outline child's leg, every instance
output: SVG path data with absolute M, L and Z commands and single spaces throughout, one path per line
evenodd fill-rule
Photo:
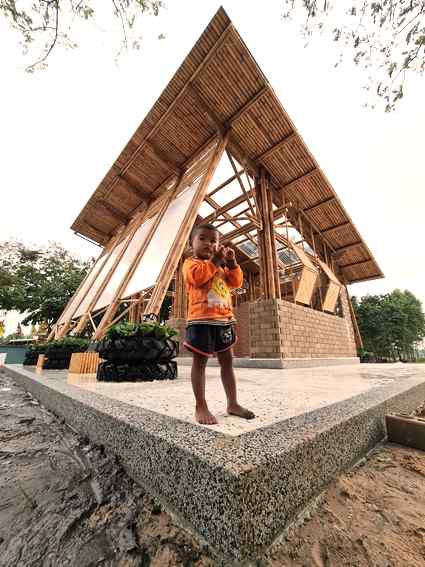
M 193 358 L 191 376 L 192 386 L 196 402 L 195 415 L 196 420 L 200 423 L 210 425 L 218 423 L 216 418 L 209 411 L 205 397 L 205 369 L 207 364 L 208 358 L 193 351 Z
M 218 352 L 217 356 L 221 369 L 221 377 L 226 395 L 227 399 L 227 412 L 232 415 L 236 415 L 247 419 L 251 419 L 255 417 L 253 412 L 239 405 L 237 401 L 237 392 L 236 381 L 233 366 L 233 359 L 232 350 L 229 349 L 222 352 Z

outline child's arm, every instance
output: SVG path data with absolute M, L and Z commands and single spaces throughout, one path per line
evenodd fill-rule
M 213 262 L 209 261 L 204 261 L 189 259 L 187 259 L 184 264 L 183 269 L 183 274 L 185 281 L 194 286 L 197 287 L 201 286 L 205 284 L 211 279 L 212 279 L 217 272 L 218 268 Z
M 241 268 L 237 263 L 234 250 L 230 248 L 226 249 L 225 257 L 226 264 L 225 273 L 225 281 L 228 287 L 232 289 L 238 288 L 242 287 L 243 281 L 243 273 Z

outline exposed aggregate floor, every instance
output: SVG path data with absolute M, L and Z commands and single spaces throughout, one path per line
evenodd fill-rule
M 284 420 L 343 401 L 376 388 L 382 387 L 410 376 L 417 371 L 417 365 L 401 364 L 387 365 L 377 364 L 289 369 L 270 369 L 236 368 L 240 403 L 254 411 L 257 417 L 250 422 L 226 414 L 225 396 L 220 378 L 220 369 L 215 367 L 207 367 L 207 377 L 206 396 L 211 411 L 217 416 L 219 423 L 214 426 L 198 426 L 209 427 L 224 434 L 235 436 L 269 426 Z M 133 383 L 111 383 L 97 382 L 94 374 L 81 375 L 77 374 L 68 375 L 67 371 L 39 371 L 40 380 L 44 375 L 62 380 L 86 390 L 101 394 L 107 397 L 185 421 L 195 423 L 193 415 L 193 397 L 190 379 L 190 366 L 179 366 L 179 378 L 174 381 L 164 381 Z

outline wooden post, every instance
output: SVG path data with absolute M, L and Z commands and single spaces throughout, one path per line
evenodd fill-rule
M 181 225 L 181 229 L 175 239 L 162 269 L 160 273 L 154 290 L 145 310 L 144 314 L 158 314 L 163 300 L 168 289 L 173 274 L 182 255 L 191 230 L 198 214 L 199 209 L 205 197 L 211 180 L 228 142 L 229 133 L 226 133 L 219 142 L 210 161 L 206 172 L 194 196 Z
M 104 334 L 113 319 L 120 302 L 121 297 L 134 274 L 151 240 L 171 202 L 174 198 L 184 180 L 184 174 L 182 174 L 172 190 L 169 192 L 169 196 L 164 202 L 161 209 L 155 218 L 135 258 L 129 267 L 114 295 L 110 304 L 93 336 L 93 340 L 99 340 Z

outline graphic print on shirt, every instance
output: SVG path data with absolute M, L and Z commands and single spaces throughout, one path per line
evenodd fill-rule
M 211 307 L 222 308 L 226 310 L 231 306 L 231 295 L 227 286 L 221 277 L 215 276 L 213 279 L 210 289 L 207 296 L 208 303 L 208 307 L 211 308 Z

